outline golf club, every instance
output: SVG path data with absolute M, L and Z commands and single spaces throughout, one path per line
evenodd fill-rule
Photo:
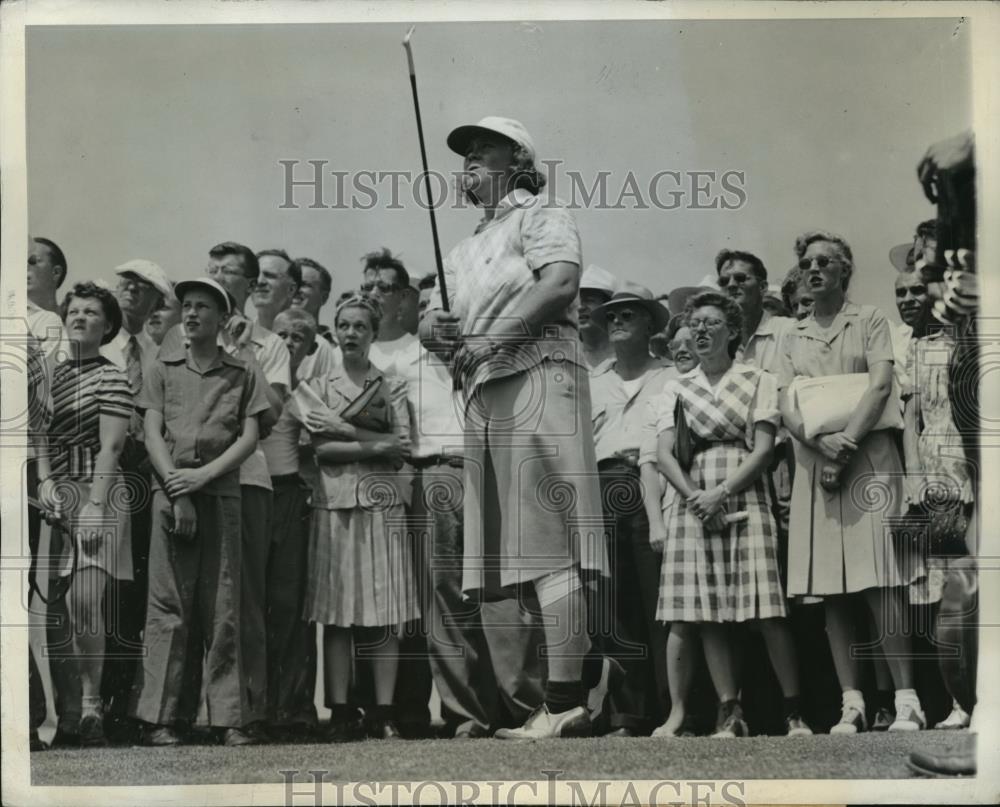
M 418 95 L 414 62 L 410 42 L 415 26 L 411 26 L 402 42 L 407 54 L 409 73 L 415 111 L 426 193 L 431 223 L 431 227 L 440 294 L 443 308 L 446 312 L 450 310 L 442 261 L 429 175 Z

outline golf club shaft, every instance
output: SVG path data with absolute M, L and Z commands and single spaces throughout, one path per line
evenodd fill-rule
M 410 43 L 411 28 L 402 42 L 406 50 L 415 112 L 428 208 L 430 216 L 433 243 L 440 294 L 444 311 L 450 310 L 441 254 L 429 174 L 418 94 L 415 70 Z

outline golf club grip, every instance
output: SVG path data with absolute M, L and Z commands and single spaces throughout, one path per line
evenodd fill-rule
M 410 80 L 415 110 L 425 187 L 430 217 L 433 242 L 440 294 L 444 311 L 450 311 L 445 278 L 436 223 L 436 219 L 431 191 L 428 165 L 425 146 L 415 73 L 412 64 L 412 57 L 409 47 L 406 47 L 407 53 L 410 60 Z

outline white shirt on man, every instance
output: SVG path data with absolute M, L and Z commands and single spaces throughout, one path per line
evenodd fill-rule
M 412 456 L 422 458 L 443 455 L 461 455 L 463 446 L 462 397 L 453 390 L 452 376 L 440 358 L 423 348 L 415 335 L 405 334 L 397 340 L 374 342 L 369 351 L 369 360 L 383 372 L 403 378 L 407 383 L 407 395 L 412 421 Z

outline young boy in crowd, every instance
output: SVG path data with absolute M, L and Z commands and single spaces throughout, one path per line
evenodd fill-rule
M 267 718 L 269 732 L 275 739 L 293 739 L 316 729 L 317 717 L 314 702 L 316 667 L 315 628 L 302 618 L 311 510 L 309 505 L 310 489 L 300 474 L 299 441 L 302 427 L 293 399 L 289 399 L 268 438 L 261 441 L 273 487 L 273 507 L 269 531 L 270 539 L 266 583 L 266 600 L 268 713 Z M 274 318 L 273 330 L 284 342 L 290 354 L 291 390 L 299 385 L 298 371 L 304 360 L 317 351 L 317 321 L 311 314 L 301 308 L 284 310 Z
M 249 739 L 242 729 L 249 721 L 249 705 L 241 681 L 240 614 L 241 512 L 239 465 L 256 449 L 259 416 L 269 406 L 253 370 L 218 347 L 218 333 L 232 310 L 230 297 L 216 280 L 205 278 L 178 283 L 174 291 L 181 304 L 183 329 L 189 344 L 162 353 L 146 374 L 138 405 L 145 410 L 146 444 L 154 473 L 148 600 L 144 639 L 146 649 L 132 715 L 149 724 L 146 743 L 159 746 L 180 744 L 185 723 L 197 708 L 198 687 L 190 684 L 203 663 L 208 724 L 223 731 L 225 745 L 244 745 Z

